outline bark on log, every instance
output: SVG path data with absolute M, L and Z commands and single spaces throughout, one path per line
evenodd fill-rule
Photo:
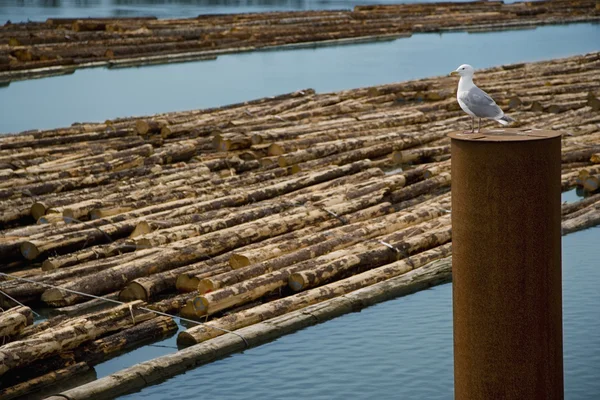
M 6 337 L 10 338 L 22 332 L 25 327 L 33 324 L 33 314 L 31 308 L 24 306 L 18 306 L 2 312 L 0 315 L 0 338 L 4 338 L 1 340 L 6 340 Z
M 36 392 L 46 387 L 56 385 L 57 383 L 76 379 L 76 376 L 84 373 L 90 371 L 90 366 L 84 362 L 79 362 L 29 380 L 4 389 L 0 390 L 0 398 L 6 400 L 18 398 L 22 398 L 31 393 Z M 88 379 L 81 383 L 86 383 L 94 379 Z
M 127 350 L 141 346 L 141 345 L 151 343 L 171 335 L 179 329 L 173 318 L 164 316 L 156 316 L 156 317 L 140 323 L 116 333 L 102 338 L 81 346 L 74 350 L 76 360 L 85 361 L 88 365 L 93 366 L 112 358 Z
M 92 277 L 84 277 L 66 284 L 64 288 L 97 295 L 108 293 L 122 288 L 133 279 L 175 268 L 198 261 L 203 258 L 221 253 L 243 245 L 297 229 L 310 224 L 332 218 L 327 211 L 306 209 L 306 213 L 299 219 L 299 214 L 270 221 L 268 226 L 258 221 L 245 224 L 177 242 L 177 246 L 166 249 L 157 254 L 99 272 Z M 71 305 L 84 299 L 80 296 L 57 289 L 48 289 L 42 295 L 42 300 L 52 306 L 60 306 Z M 361 198 L 345 203 L 333 208 L 332 212 L 341 215 L 379 203 L 383 197 L 383 192 L 378 195 Z M 265 221 L 269 220 L 268 216 Z
M 11 369 L 22 367 L 36 360 L 67 350 L 73 349 L 83 342 L 93 340 L 107 333 L 113 332 L 142 322 L 155 316 L 153 314 L 134 308 L 142 302 L 135 302 L 113 308 L 108 311 L 86 317 L 81 317 L 71 321 L 67 325 L 49 329 L 21 340 L 12 342 L 0 348 L 0 375 L 4 374 Z M 133 321 L 130 312 L 134 315 L 136 321 Z M 133 308 L 129 308 L 130 304 Z
M 415 149 L 396 151 L 392 153 L 392 159 L 395 164 L 420 163 L 425 162 L 433 157 L 450 153 L 450 146 L 439 146 L 435 147 L 426 147 Z
M 390 194 L 390 201 L 395 203 L 405 201 L 436 189 L 450 186 L 451 181 L 451 177 L 449 173 L 442 173 L 442 174 L 400 189 Z
M 312 305 L 391 278 L 405 273 L 440 258 L 446 257 L 451 252 L 451 245 L 448 244 L 423 252 L 411 257 L 410 260 L 400 260 L 315 289 L 300 293 L 277 300 L 246 310 L 228 315 L 185 330 L 178 335 L 177 341 L 179 345 L 188 346 L 202 342 L 224 334 L 223 329 L 232 331 Z
M 193 303 L 197 316 L 210 315 L 222 310 L 257 299 L 267 293 L 287 285 L 288 279 L 291 274 L 313 266 L 321 261 L 317 258 L 308 263 L 301 263 L 251 279 L 196 297 Z M 417 252 L 441 245 L 450 240 L 451 232 L 449 228 L 441 228 L 417 237 L 399 241 L 389 241 L 391 245 L 407 256 Z M 381 251 L 372 250 L 371 254 L 377 256 L 376 262 L 389 262 L 401 255 L 380 243 Z M 354 250 L 358 252 L 367 250 L 363 244 Z M 334 258 L 330 253 L 329 257 Z
M 583 214 L 574 218 L 568 219 L 562 223 L 562 234 L 564 235 L 582 230 L 591 227 L 596 226 L 600 224 L 600 207 L 596 208 L 596 207 Z

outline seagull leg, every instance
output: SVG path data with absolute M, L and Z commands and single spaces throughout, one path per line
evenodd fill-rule
M 475 118 L 473 115 L 472 120 L 472 128 L 471 133 L 474 133 L 474 126 Z
M 478 125 L 478 133 L 480 133 L 481 127 L 481 118 L 479 118 Z

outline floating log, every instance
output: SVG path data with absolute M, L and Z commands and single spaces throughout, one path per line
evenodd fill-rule
M 422 266 L 436 259 L 446 257 L 449 253 L 452 245 L 448 244 L 421 253 L 408 259 L 395 262 L 318 288 L 269 302 L 265 304 L 225 316 L 188 329 L 178 335 L 177 341 L 179 345 L 187 346 L 199 343 L 224 334 L 228 330 L 236 330 L 314 304 L 327 300 L 402 274 Z
M 9 338 L 19 334 L 27 326 L 33 324 L 33 314 L 31 308 L 24 306 L 18 306 L 2 312 L 0 315 L 0 335 L 5 341 L 7 336 Z
M 134 307 L 139 303 L 134 302 L 126 305 L 116 307 L 108 311 L 88 317 L 81 317 L 71 322 L 66 326 L 60 326 L 48 329 L 19 341 L 15 341 L 0 347 L 0 376 L 11 369 L 24 366 L 38 359 L 46 357 L 67 349 L 71 349 L 86 341 L 92 340 L 107 333 L 121 329 L 154 317 L 154 315 L 147 312 L 141 312 L 133 308 L 129 309 L 130 305 Z
M 54 371 L 32 379 L 25 382 L 14 385 L 0 391 L 0 398 L 8 400 L 9 399 L 22 398 L 29 393 L 36 392 L 44 388 L 52 385 L 53 386 L 60 382 L 77 380 L 77 376 L 89 371 L 90 371 L 90 366 L 84 362 L 79 362 Z M 84 380 L 77 383 L 83 384 L 95 379 L 95 373 L 94 376 Z
M 593 207 L 593 208 L 578 216 L 567 220 L 562 222 L 562 231 L 563 235 L 575 232 L 600 224 L 600 207 Z
M 157 316 L 156 317 L 140 323 L 116 333 L 102 338 L 81 346 L 74 351 L 76 360 L 84 360 L 87 364 L 92 366 L 111 358 L 126 350 L 164 338 L 172 334 L 179 329 L 172 317 Z
M 447 198 L 443 204 L 431 204 L 430 208 L 417 209 L 412 212 L 391 214 L 372 220 L 367 223 L 360 223 L 345 226 L 327 234 L 318 234 L 303 238 L 291 247 L 289 243 L 279 250 L 273 247 L 266 252 L 250 254 L 250 259 L 239 258 L 233 263 L 239 263 L 242 268 L 202 280 L 197 288 L 201 294 L 241 282 L 248 279 L 257 277 L 263 274 L 278 270 L 300 262 L 304 262 L 314 257 L 321 256 L 335 250 L 342 249 L 377 236 L 383 235 L 421 223 L 425 222 L 445 214 L 447 204 Z M 245 262 L 256 261 L 261 259 L 264 261 L 246 266 Z M 283 254 L 278 257 L 273 257 L 273 254 Z
M 583 188 L 588 191 L 588 192 L 593 193 L 599 190 L 600 188 L 600 175 L 589 175 L 584 179 L 583 184 Z
M 256 299 L 271 291 L 287 285 L 289 276 L 296 272 L 313 267 L 324 260 L 317 258 L 308 263 L 301 263 L 251 279 L 196 297 L 193 303 L 197 316 L 208 315 Z M 451 233 L 450 228 L 444 228 L 421 236 L 399 241 L 391 241 L 390 246 L 397 249 L 402 253 L 396 252 L 385 245 L 379 244 L 382 249 L 379 253 L 363 244 L 354 249 L 358 252 L 368 252 L 380 255 L 388 260 L 401 256 L 408 256 L 417 250 L 421 251 L 441 245 L 450 240 Z M 330 255 L 326 258 L 336 257 Z
M 139 277 L 146 276 L 151 272 L 155 273 L 174 268 L 197 261 L 202 258 L 213 255 L 256 241 L 302 227 L 315 222 L 331 218 L 330 213 L 322 210 L 306 209 L 305 214 L 295 214 L 288 217 L 273 219 L 266 224 L 259 221 L 245 224 L 238 227 L 225 229 L 205 235 L 180 241 L 177 248 L 165 250 L 146 259 L 132 261 L 100 272 L 91 277 L 84 277 L 63 286 L 64 288 L 97 295 L 108 293 L 121 288 L 130 281 Z M 42 296 L 42 300 L 51 306 L 66 306 L 82 300 L 82 296 L 71 293 L 66 293 L 59 289 L 47 289 Z M 367 198 L 362 198 L 342 204 L 332 212 L 342 214 L 350 212 L 378 203 L 383 196 L 383 192 L 378 195 Z

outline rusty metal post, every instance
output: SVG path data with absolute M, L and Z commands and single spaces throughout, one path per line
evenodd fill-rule
M 519 399 L 563 399 L 563 387 L 561 260 L 561 133 L 537 130 L 500 129 L 479 134 L 451 133 L 452 168 L 453 291 L 455 400 Z

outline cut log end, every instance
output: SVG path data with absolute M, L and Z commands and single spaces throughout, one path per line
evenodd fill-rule
M 196 292 L 198 289 L 199 280 L 193 277 L 186 273 L 181 274 L 177 277 L 176 284 L 176 289 L 180 292 L 188 293 L 192 292 Z
M 37 221 L 38 219 L 46 214 L 47 209 L 45 204 L 38 202 L 36 202 L 31 206 L 30 211 L 31 216 Z
M 55 263 L 54 261 L 50 259 L 47 259 L 43 261 L 41 267 L 42 271 L 50 271 L 55 270 L 59 268 L 59 264 Z
M 280 156 L 284 154 L 285 154 L 285 150 L 283 146 L 277 143 L 272 143 L 268 148 L 268 155 L 271 156 Z
M 237 269 L 245 267 L 249 265 L 250 265 L 250 260 L 245 256 L 241 254 L 235 254 L 235 253 L 229 258 L 229 262 L 230 266 L 234 269 Z
M 177 338 L 177 345 L 180 346 L 189 346 L 193 345 L 197 343 L 194 337 L 190 334 L 184 331 L 179 334 Z
M 60 307 L 68 305 L 66 299 L 68 297 L 68 293 L 64 292 L 59 289 L 53 288 L 44 291 L 41 297 L 42 301 L 50 306 L 55 307 Z
M 149 297 L 148 293 L 146 291 L 143 286 L 136 282 L 130 282 L 119 294 L 119 301 L 127 302 L 135 300 L 139 300 L 148 301 Z
M 135 228 L 133 232 L 130 234 L 130 238 L 134 238 L 143 235 L 153 232 L 150 226 L 146 221 L 141 221 L 143 222 L 138 223 Z
M 208 300 L 203 296 L 199 296 L 195 298 L 194 298 L 193 302 L 192 302 L 195 313 L 198 316 L 202 316 L 207 314 L 209 305 Z
M 196 286 L 198 291 L 200 294 L 204 294 L 217 289 L 218 288 L 214 281 L 209 278 L 205 278 L 201 280 L 200 280 Z
M 32 242 L 26 241 L 21 244 L 20 249 L 22 255 L 28 260 L 33 260 L 37 258 L 41 253 L 36 244 Z
M 297 273 L 292 273 L 288 279 L 288 284 L 292 290 L 296 291 L 300 291 L 304 289 L 305 285 L 305 282 L 302 275 Z
M 189 319 L 198 319 L 199 316 L 197 315 L 192 301 L 188 301 L 184 307 L 182 307 L 179 313 L 180 316 Z

